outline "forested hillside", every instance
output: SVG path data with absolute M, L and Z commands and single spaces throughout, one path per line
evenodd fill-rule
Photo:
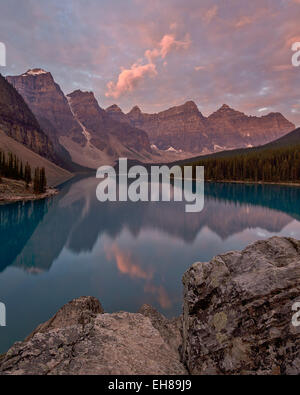
M 190 164 L 194 166 L 205 166 L 205 179 L 219 181 L 231 180 L 235 181 L 290 182 L 300 182 L 300 144 L 291 147 L 275 148 L 267 148 L 264 150 L 251 150 L 246 153 L 241 154 L 232 154 L 232 156 L 220 157 L 207 157 Z
M 2 182 L 2 177 L 18 180 L 24 181 L 27 189 L 33 180 L 33 190 L 35 194 L 44 193 L 46 190 L 47 182 L 46 177 L 45 168 L 35 168 L 34 172 L 34 176 L 32 179 L 32 171 L 30 166 L 28 162 L 24 165 L 23 163 L 17 156 L 10 153 L 7 154 L 1 151 L 0 152 L 0 182 Z

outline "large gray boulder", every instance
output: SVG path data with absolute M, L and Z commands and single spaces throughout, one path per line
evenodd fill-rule
M 145 375 L 149 374 L 160 375 L 184 375 L 188 372 L 180 362 L 178 353 L 163 338 L 160 333 L 152 324 L 149 318 L 142 314 L 121 312 L 112 314 L 105 314 L 98 300 L 90 297 L 84 297 L 74 300 L 65 306 L 49 321 L 41 325 L 23 342 L 16 343 L 0 360 L 0 375 L 74 375 L 107 375 Z
M 300 326 L 292 325 L 292 318 L 295 313 L 292 309 L 293 304 L 300 300 L 300 241 L 289 238 L 274 237 L 266 241 L 259 241 L 249 246 L 241 252 L 230 252 L 217 256 L 209 262 L 194 264 L 183 276 L 184 292 L 183 339 L 183 358 L 191 374 L 300 374 Z

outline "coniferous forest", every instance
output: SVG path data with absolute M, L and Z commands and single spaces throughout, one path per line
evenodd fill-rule
M 46 192 L 47 183 L 45 171 L 45 168 L 35 168 L 34 173 L 34 177 L 32 180 L 32 171 L 31 167 L 27 161 L 25 165 L 23 163 L 17 156 L 10 153 L 7 154 L 1 151 L 0 152 L 0 180 L 1 182 L 1 177 L 18 180 L 24 181 L 27 189 L 33 181 L 33 190 L 35 194 L 40 194 Z
M 247 153 L 215 157 L 208 157 L 191 164 L 194 166 L 204 166 L 205 170 L 205 179 L 215 181 L 243 181 L 266 182 L 300 182 L 300 144 L 292 147 L 278 148 L 259 150 L 247 151 Z

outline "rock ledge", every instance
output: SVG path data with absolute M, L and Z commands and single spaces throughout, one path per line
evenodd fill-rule
M 23 342 L 16 343 L 0 360 L 0 375 L 132 375 L 186 375 L 187 371 L 179 360 L 179 355 L 172 342 L 172 347 L 166 342 L 159 332 L 152 324 L 150 319 L 143 314 L 122 312 L 111 314 L 105 314 L 98 300 L 92 297 L 83 297 L 74 300 L 63 307 L 52 319 L 41 325 Z M 152 313 L 160 315 L 151 308 Z

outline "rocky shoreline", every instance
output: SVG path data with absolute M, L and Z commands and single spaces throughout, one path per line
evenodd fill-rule
M 57 374 L 68 375 L 104 374 L 153 375 L 196 375 L 215 374 L 220 375 L 243 374 L 266 375 L 287 375 L 300 374 L 300 313 L 298 320 L 293 320 L 295 303 L 300 301 L 300 241 L 290 238 L 274 237 L 268 240 L 256 242 L 240 252 L 234 251 L 217 256 L 209 262 L 195 263 L 184 275 L 183 315 L 170 321 L 152 307 L 145 304 L 137 313 L 120 312 L 111 314 L 105 313 L 99 301 L 92 297 L 82 297 L 72 301 L 60 309 L 54 317 L 40 326 L 22 342 L 18 342 L 4 355 L 0 357 L 0 375 L 53 375 Z
M 54 195 L 58 194 L 58 190 L 54 188 L 47 188 L 46 192 L 41 194 L 34 194 L 31 187 L 28 189 L 26 189 L 25 183 L 22 181 L 15 180 L 2 178 L 2 180 L 0 183 L 0 206 L 3 205 L 10 204 L 18 202 L 23 202 L 39 200 L 45 199 Z

